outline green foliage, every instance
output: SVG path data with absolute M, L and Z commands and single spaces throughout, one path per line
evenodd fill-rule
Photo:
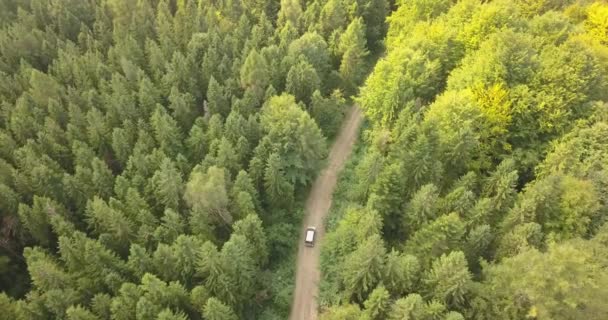
M 278 21 L 279 25 L 290 25 L 299 29 L 299 25 L 300 18 L 302 14 L 302 7 L 300 1 L 294 0 L 280 0 L 280 9 L 278 13 Z
M 305 103 L 306 105 L 310 105 L 310 100 L 312 93 L 319 90 L 320 86 L 320 80 L 314 67 L 301 56 L 300 62 L 290 68 L 286 80 L 286 91 L 293 95 L 296 99 L 296 101 Z
M 386 257 L 383 281 L 388 290 L 394 295 L 403 295 L 409 292 L 414 292 L 418 285 L 421 268 L 420 264 L 416 256 L 404 254 L 401 254 L 393 249 Z
M 313 66 L 317 73 L 321 81 L 321 87 L 325 89 L 324 85 L 330 70 L 330 57 L 327 43 L 317 32 L 307 32 L 299 38 L 295 40 L 289 45 L 287 59 L 292 66 L 296 61 L 300 61 L 302 55 L 305 60 Z
M 595 319 L 606 313 L 605 243 L 608 214 L 607 110 L 608 66 L 607 5 L 601 1 L 354 0 L 138 1 L 8 1 L 0 1 L 0 287 L 10 296 L 0 295 L 1 319 L 199 319 L 286 318 L 293 275 L 286 267 L 297 230 L 298 203 L 327 155 L 325 136 L 335 137 L 347 101 L 359 91 L 358 102 L 370 121 L 363 136 L 362 161 L 340 188 L 351 203 L 341 202 L 321 251 L 324 319 L 385 319 L 539 318 Z M 358 89 L 373 58 L 381 58 L 363 87 Z
M 262 109 L 261 122 L 263 130 L 266 135 L 254 153 L 265 152 L 260 148 L 266 141 L 283 162 L 282 165 L 287 181 L 296 186 L 304 185 L 312 179 L 312 175 L 317 171 L 321 163 L 321 159 L 326 155 L 326 148 L 325 139 L 322 135 L 320 129 L 311 117 L 295 103 L 294 97 L 290 95 L 273 96 Z M 261 156 L 270 158 L 270 152 Z
M 220 301 L 215 298 L 210 298 L 205 305 L 203 310 L 203 314 L 206 319 L 213 320 L 234 320 L 238 319 L 232 310 L 227 306 Z
M 406 243 L 406 252 L 416 255 L 425 265 L 435 258 L 445 253 L 459 248 L 464 234 L 464 224 L 456 213 L 452 213 L 440 217 L 436 220 L 420 228 Z
M 358 246 L 357 249 L 347 256 L 342 267 L 341 277 L 344 285 L 346 297 L 355 297 L 361 301 L 380 282 L 384 267 L 385 248 L 379 235 L 372 235 Z
M 466 296 L 471 282 L 471 276 L 467 266 L 467 262 L 463 253 L 459 251 L 452 251 L 447 255 L 443 255 L 434 261 L 430 270 L 426 275 L 423 281 L 427 287 L 428 294 L 434 299 L 444 302 L 449 307 L 461 307 L 464 305 Z
M 591 182 L 567 176 L 554 175 L 538 180 L 532 184 L 522 193 L 515 206 L 509 213 L 505 220 L 505 229 L 518 223 L 536 222 L 543 226 L 543 231 L 553 238 L 560 239 L 566 239 L 584 235 L 588 233 L 590 224 L 601 208 L 595 188 Z
M 196 219 L 197 215 L 206 215 L 208 219 L 217 223 L 231 224 L 233 219 L 228 209 L 228 193 L 225 178 L 226 176 L 223 168 L 213 167 L 208 168 L 206 173 L 202 173 L 202 168 L 194 168 L 186 187 L 184 198 L 192 209 L 192 219 Z
M 366 319 L 384 319 L 388 310 L 390 301 L 390 296 L 388 291 L 382 286 L 378 286 L 377 288 L 372 291 L 368 298 L 364 303 L 365 309 L 363 316 Z
M 410 234 L 419 229 L 427 223 L 437 218 L 439 208 L 438 205 L 439 196 L 437 187 L 432 184 L 428 184 L 420 188 L 414 195 L 405 209 L 403 226 L 407 230 L 411 230 L 407 233 Z
M 269 84 L 270 78 L 268 67 L 268 64 L 264 57 L 260 55 L 257 51 L 254 50 L 249 53 L 243 65 L 241 70 L 240 77 L 241 86 L 245 88 L 252 88 L 259 92 L 263 92 L 268 84 Z
M 66 313 L 67 319 L 72 320 L 95 320 L 100 318 L 98 317 L 88 310 L 80 306 L 76 306 L 76 307 L 73 306 L 67 309 Z
M 543 318 L 551 318 L 560 317 L 569 318 L 591 317 L 604 312 L 605 305 L 602 300 L 605 295 L 605 284 L 607 279 L 600 266 L 605 265 L 606 254 L 598 254 L 600 249 L 583 240 L 574 241 L 551 245 L 545 253 L 534 250 L 528 250 L 504 261 L 497 265 L 491 265 L 484 268 L 484 277 L 486 281 L 479 286 L 479 303 L 481 314 L 498 319 L 532 316 Z
M 422 297 L 418 294 L 408 294 L 405 298 L 398 299 L 392 306 L 387 319 L 395 320 L 400 319 L 441 319 L 446 307 L 436 302 L 425 303 Z
M 326 98 L 321 95 L 320 91 L 316 90 L 311 96 L 310 111 L 311 115 L 328 138 L 336 135 L 340 126 L 341 121 L 344 115 L 346 102 L 341 92 L 337 90 L 333 92 L 330 96 Z
M 602 271 L 605 255 L 599 243 L 605 243 L 608 197 L 606 106 L 606 70 L 608 53 L 605 38 L 606 5 L 599 1 L 436 1 L 397 1 L 388 21 L 386 52 L 375 66 L 356 99 L 370 120 L 368 130 L 362 135 L 364 152 L 356 169 L 341 180 L 339 196 L 343 198 L 330 221 L 339 227 L 330 230 L 322 254 L 322 300 L 331 310 L 372 299 L 369 287 L 355 295 L 343 281 L 340 271 L 326 265 L 335 260 L 341 267 L 357 261 L 354 255 L 371 236 L 358 239 L 342 230 L 348 224 L 352 230 L 362 228 L 345 208 L 368 208 L 375 230 L 382 230 L 382 243 L 391 249 L 384 259 L 382 280 L 376 280 L 390 293 L 391 303 L 383 317 L 389 319 L 557 319 L 600 318 L 604 312 L 600 302 L 604 297 Z M 332 53 L 343 58 L 346 43 L 363 43 L 358 20 L 351 20 L 349 30 L 329 37 Z M 369 8 L 336 8 L 336 2 L 327 2 L 321 19 L 333 16 L 335 25 L 324 20 L 322 34 L 345 27 L 344 15 Z M 373 318 L 364 309 L 362 319 Z M 364 25 L 372 26 L 362 14 Z M 378 255 L 368 254 L 369 262 Z
M 345 31 L 341 36 L 338 51 L 342 56 L 339 72 L 344 82 L 345 91 L 351 93 L 355 91 L 355 90 L 362 81 L 366 73 L 366 57 L 369 53 L 367 49 L 367 42 L 365 36 L 365 25 L 360 17 L 353 20 L 348 26 Z
M 284 165 L 278 154 L 272 153 L 268 159 L 267 166 L 264 172 L 264 184 L 266 193 L 268 196 L 269 200 L 273 206 L 278 207 L 287 206 L 291 204 L 293 200 L 294 185 L 287 178 L 284 171 Z
M 1 316 L 0 315 L 0 319 L 5 320 L 15 319 L 17 318 L 16 313 L 16 306 L 14 302 L 4 293 L 0 293 L 0 305 L 2 308 L 3 312 Z
M 327 310 L 321 315 L 320 319 L 325 320 L 355 320 L 360 319 L 361 315 L 361 309 L 356 305 L 349 304 L 347 305 L 336 306 Z
M 106 2 L 43 2 L 0 5 L 0 98 L 0 199 L 2 283 L 15 272 L 15 279 L 23 279 L 29 270 L 21 253 L 24 247 L 58 249 L 31 271 L 36 284 L 27 295 L 20 281 L 7 285 L 6 292 L 19 292 L 24 318 L 67 318 L 163 319 L 200 318 L 208 297 L 214 295 L 233 309 L 238 319 L 253 308 L 255 317 L 273 301 L 257 279 L 268 272 L 270 255 L 279 260 L 287 256 L 285 245 L 296 223 L 292 210 L 297 192 L 304 192 L 326 157 L 325 139 L 315 120 L 333 135 L 340 124 L 345 98 L 336 90 L 339 84 L 326 80 L 338 71 L 324 37 L 315 32 L 318 21 L 303 18 L 303 10 L 320 6 L 298 1 L 243 1 L 164 1 Z M 161 303 L 146 295 L 147 289 L 137 285 L 143 277 L 159 287 L 163 281 L 176 281 L 189 293 L 199 282 L 208 284 L 194 309 L 186 303 Z M 193 261 L 201 261 L 199 249 L 208 240 L 221 247 L 216 264 L 224 266 L 199 278 Z M 66 272 L 66 284 L 49 286 L 35 274 L 47 263 L 49 271 Z M 369 13 L 361 10 L 348 16 L 345 24 Z M 243 259 L 241 270 L 228 263 Z M 269 235 L 263 230 L 268 227 L 278 233 Z M 304 110 L 295 101 L 309 104 Z M 297 100 L 283 93 L 292 92 Z M 166 287 L 179 288 L 171 282 Z

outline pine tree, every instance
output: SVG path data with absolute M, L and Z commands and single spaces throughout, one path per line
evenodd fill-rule
M 228 197 L 226 188 L 225 169 L 213 166 L 208 169 L 206 173 L 202 173 L 199 169 L 195 168 L 189 178 L 184 195 L 185 200 L 196 214 L 200 214 L 207 215 L 211 221 L 221 224 L 231 224 L 233 220 L 231 214 L 228 210 Z
M 421 228 L 425 224 L 437 218 L 439 207 L 438 209 L 439 192 L 438 188 L 432 184 L 428 184 L 423 186 L 415 193 L 405 209 L 403 223 L 403 227 L 408 230 L 407 234 L 410 235 Z
M 247 57 L 241 69 L 240 78 L 241 86 L 244 88 L 251 88 L 257 93 L 256 96 L 261 97 L 266 88 L 270 82 L 270 76 L 268 66 L 268 62 L 256 50 L 252 50 Z
M 384 287 L 380 285 L 373 290 L 366 301 L 364 302 L 365 310 L 363 314 L 364 319 L 385 319 L 388 310 L 390 305 L 390 296 L 388 291 Z
M 183 186 L 182 175 L 176 167 L 175 163 L 168 158 L 164 158 L 158 170 L 154 174 L 150 180 L 153 195 L 154 195 L 158 205 L 162 208 L 169 208 L 175 210 L 179 210 L 181 196 L 183 192 Z
M 379 47 L 386 33 L 386 20 L 387 14 L 390 10 L 390 5 L 388 0 L 370 0 L 368 6 L 364 9 L 363 16 L 364 21 L 367 27 L 366 30 L 367 43 L 371 49 L 375 49 Z
M 383 282 L 388 290 L 394 295 L 403 295 L 410 292 L 414 292 L 418 285 L 421 269 L 420 264 L 415 256 L 405 254 L 401 254 L 393 249 L 390 253 L 387 254 L 386 259 L 383 278 Z
M 206 136 L 205 130 L 207 127 L 207 125 L 202 117 L 197 117 L 194 122 L 194 123 L 189 132 L 189 134 L 185 142 L 186 149 L 189 150 L 188 155 L 192 163 L 197 163 L 203 159 L 208 149 L 208 142 Z
M 288 181 L 284 174 L 282 161 L 278 154 L 274 153 L 268 158 L 268 162 L 264 174 L 264 184 L 266 193 L 271 204 L 275 207 L 287 206 L 291 204 L 293 196 L 294 188 L 293 184 Z
M 72 306 L 67 309 L 66 314 L 68 320 L 98 320 L 101 319 L 92 313 L 92 312 L 81 306 Z
M 319 28 L 324 36 L 328 36 L 336 30 L 343 29 L 347 24 L 347 9 L 340 0 L 329 0 L 324 4 L 320 13 L 319 24 Z
M 418 230 L 406 243 L 406 252 L 416 255 L 424 266 L 429 265 L 431 260 L 445 253 L 459 248 L 464 234 L 464 225 L 456 213 L 442 216 Z
M 262 222 L 256 214 L 250 214 L 236 222 L 233 227 L 234 231 L 233 234 L 243 236 L 251 245 L 259 266 L 263 266 L 266 264 L 269 252 L 268 253 L 267 237 L 262 225 Z
M 231 189 L 230 194 L 233 200 L 237 198 L 241 192 L 247 193 L 251 198 L 256 207 L 256 208 L 260 208 L 259 200 L 258 196 L 258 192 L 254 185 L 252 180 L 246 170 L 241 170 L 237 175 Z
M 161 218 L 161 223 L 154 231 L 154 237 L 158 242 L 171 243 L 176 240 L 179 235 L 184 233 L 186 229 L 183 217 L 177 212 L 171 209 L 167 208 Z
M 353 297 L 362 302 L 366 297 L 381 280 L 384 269 L 385 248 L 381 238 L 377 235 L 373 235 L 358 246 L 358 248 L 345 259 L 343 267 L 341 269 L 341 278 L 345 288 L 345 294 L 348 298 Z
M 183 148 L 181 141 L 182 141 L 182 134 L 175 120 L 165 112 L 161 105 L 157 105 L 156 109 L 150 119 L 156 141 L 164 153 L 170 156 L 176 156 Z
M 210 114 L 219 114 L 223 117 L 227 117 L 229 112 L 229 100 L 225 93 L 224 89 L 216 80 L 212 75 L 209 81 L 207 92 L 207 103 L 206 116 Z
M 433 317 L 433 310 L 431 310 L 430 305 L 425 304 L 423 298 L 418 294 L 413 293 L 406 296 L 405 298 L 401 298 L 394 302 L 390 312 L 389 311 L 388 319 L 392 320 L 405 319 L 441 319 L 438 317 Z
M 488 257 L 488 250 L 491 244 L 494 239 L 494 235 L 492 233 L 491 227 L 486 224 L 482 224 L 484 225 L 479 225 L 471 229 L 466 237 L 463 249 L 467 257 L 468 263 L 472 270 L 478 263 L 477 259 L 480 257 Z
M 280 9 L 278 13 L 278 26 L 285 26 L 290 24 L 297 29 L 299 29 L 300 23 L 299 25 L 300 18 L 302 14 L 302 8 L 301 4 L 299 0 L 280 0 Z
M 99 197 L 96 197 L 87 203 L 86 216 L 86 221 L 91 229 L 97 234 L 100 235 L 106 234 L 112 238 L 111 243 L 116 248 L 126 251 L 126 245 L 134 238 L 135 232 L 135 224 L 125 216 L 123 212 L 111 207 Z
M 426 291 L 431 298 L 444 302 L 449 307 L 457 308 L 464 306 L 472 277 L 468 269 L 467 262 L 464 255 L 461 251 L 453 251 L 448 254 L 444 254 L 433 262 L 431 269 L 425 276 L 423 280 L 426 286 Z
M 302 54 L 309 63 L 314 67 L 321 82 L 321 88 L 325 89 L 324 85 L 325 81 L 329 74 L 330 66 L 330 58 L 327 44 L 321 35 L 315 32 L 308 32 L 292 42 L 291 43 L 288 48 L 288 55 L 286 59 L 291 62 L 292 66 L 297 60 L 298 62 Z M 321 90 L 322 92 L 326 92 L 326 90 Z
M 169 309 L 165 309 L 159 313 L 156 319 L 161 320 L 186 320 L 188 319 L 187 315 L 183 312 L 174 312 Z
M 187 132 L 191 128 L 193 123 L 195 119 L 198 114 L 197 110 L 194 105 L 195 103 L 194 97 L 189 93 L 181 93 L 179 89 L 175 86 L 173 86 L 170 91 L 169 98 L 168 96 L 169 102 L 168 108 L 172 111 L 174 120 L 175 118 L 183 131 L 181 132 Z
M 336 90 L 328 97 L 326 98 L 321 95 L 320 91 L 316 90 L 312 95 L 310 105 L 310 113 L 327 137 L 331 137 L 335 136 L 339 128 L 345 112 L 345 99 L 340 91 Z
M 342 35 L 340 39 L 339 52 L 342 53 L 342 58 L 339 71 L 344 83 L 345 90 L 350 93 L 354 93 L 355 89 L 362 81 L 365 75 L 366 65 L 366 58 L 370 52 L 367 49 L 367 42 L 365 36 L 365 24 L 361 18 L 357 18 L 352 21 L 346 30 Z
M 320 89 L 320 80 L 314 68 L 302 57 L 299 63 L 291 67 L 287 74 L 286 85 L 286 92 L 293 94 L 297 101 L 303 102 L 307 105 L 310 105 L 312 93 Z
M 208 299 L 205 305 L 202 313 L 206 319 L 213 320 L 236 320 L 238 319 L 233 310 L 228 306 L 223 303 L 217 299 L 212 297 Z

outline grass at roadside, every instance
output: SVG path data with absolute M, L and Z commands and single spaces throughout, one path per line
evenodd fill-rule
M 352 207 L 358 205 L 352 198 L 352 188 L 355 184 L 355 175 L 356 169 L 365 154 L 365 148 L 366 144 L 362 142 L 362 136 L 366 127 L 365 122 L 360 131 L 359 136 L 351 154 L 339 176 L 336 188 L 333 194 L 332 206 L 325 222 L 326 232 L 331 232 L 335 229 L 347 210 Z M 340 291 L 335 282 L 331 279 L 331 275 L 327 275 L 322 271 L 328 270 L 327 266 L 334 262 L 327 259 L 323 253 L 323 245 L 321 245 L 321 259 L 320 263 L 321 273 L 321 278 L 319 286 L 319 293 L 318 302 L 321 310 L 326 306 L 330 304 L 334 304 L 339 298 L 338 294 Z

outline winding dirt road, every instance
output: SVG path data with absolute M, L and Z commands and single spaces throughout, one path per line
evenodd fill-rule
M 318 284 L 320 279 L 319 262 L 320 245 L 324 236 L 324 220 L 331 206 L 333 192 L 335 188 L 338 175 L 350 153 L 358 135 L 358 130 L 363 119 L 361 110 L 354 105 L 347 115 L 340 132 L 331 149 L 326 167 L 315 180 L 306 203 L 304 222 L 299 245 L 297 260 L 296 282 L 292 307 L 289 320 L 314 320 L 318 319 L 317 310 L 317 304 Z M 304 231 L 307 226 L 316 226 L 315 247 L 304 247 Z

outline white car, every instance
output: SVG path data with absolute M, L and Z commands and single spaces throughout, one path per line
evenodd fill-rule
M 314 245 L 315 236 L 316 232 L 316 228 L 314 227 L 309 227 L 306 229 L 305 240 L 305 245 L 309 247 L 313 247 Z

